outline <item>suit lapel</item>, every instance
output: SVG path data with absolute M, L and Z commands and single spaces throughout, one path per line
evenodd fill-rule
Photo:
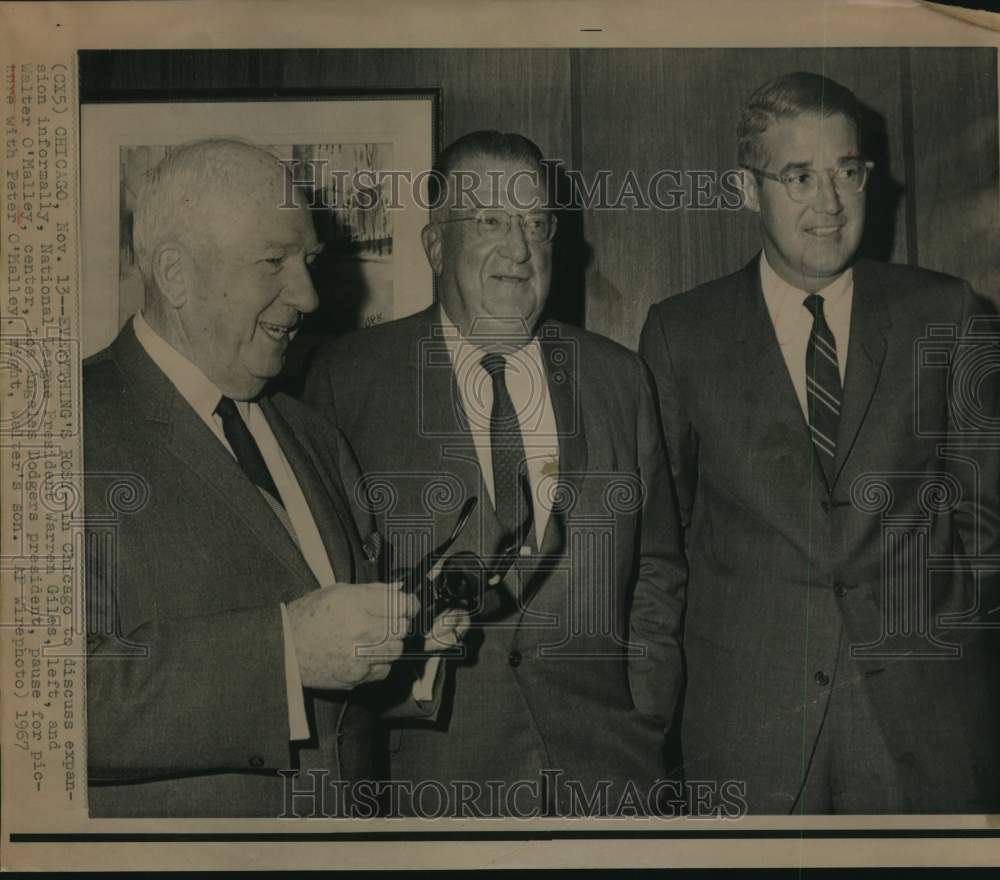
M 175 459 L 178 467 L 193 471 L 201 483 L 215 492 L 217 503 L 242 521 L 260 545 L 267 548 L 301 581 L 311 587 L 315 587 L 315 579 L 295 543 L 278 521 L 258 490 L 247 478 L 234 458 L 147 355 L 136 338 L 130 322 L 123 330 L 113 348 L 115 358 L 135 389 L 135 397 L 154 436 Z
M 854 287 L 846 375 L 836 450 L 834 486 L 852 449 L 869 407 L 880 376 L 887 349 L 887 335 L 892 322 L 878 279 L 875 265 L 867 261 L 859 261 L 854 270 Z
M 538 332 L 546 375 L 546 381 L 556 426 L 559 452 L 557 483 L 554 492 L 543 492 L 553 503 L 543 537 L 536 536 L 536 553 L 529 557 L 519 557 L 514 561 L 519 580 L 518 619 L 523 619 L 536 592 L 543 585 L 544 576 L 539 570 L 544 563 L 566 552 L 567 518 L 571 514 L 574 501 L 583 491 L 581 483 L 588 464 L 588 449 L 581 403 L 581 378 L 577 347 L 572 339 L 567 339 L 559 332 L 547 333 L 544 325 Z
M 449 534 L 455 524 L 459 508 L 467 497 L 476 496 L 480 504 L 457 547 L 467 547 L 482 555 L 494 552 L 495 547 L 480 547 L 478 523 L 482 523 L 484 517 L 495 515 L 484 483 L 477 453 L 459 391 L 458 381 L 439 318 L 439 308 L 436 304 L 416 316 L 415 332 L 407 356 L 405 379 L 398 387 L 413 388 L 411 377 L 417 377 L 416 387 L 417 399 L 415 405 L 409 395 L 399 400 L 398 405 L 403 412 L 416 412 L 416 418 L 410 428 L 411 441 L 404 444 L 395 460 L 398 470 L 411 474 L 426 473 L 428 462 L 436 462 L 441 474 L 455 477 L 461 485 L 460 496 L 451 497 L 446 511 L 434 510 L 435 530 L 432 543 L 438 543 Z M 438 495 L 432 493 L 422 499 L 423 513 Z M 446 490 L 440 494 L 450 497 L 451 493 Z
M 437 438 L 441 446 L 473 446 L 467 418 L 462 405 L 456 376 L 444 334 L 444 329 L 437 321 L 438 309 L 436 305 L 422 313 L 412 351 L 410 368 L 411 374 L 418 377 L 417 390 L 417 435 Z
M 582 386 L 577 346 L 560 334 L 553 334 L 551 340 L 543 327 L 539 331 L 540 345 L 546 372 L 546 380 L 556 425 L 559 453 L 556 500 L 569 500 L 578 496 L 581 490 L 579 482 L 588 465 L 588 448 L 581 403 Z M 539 550 L 542 557 L 562 553 L 565 536 L 565 511 L 554 505 L 543 536 L 539 540 Z
M 745 268 L 731 314 L 735 323 L 735 334 L 739 347 L 742 379 L 738 385 L 748 397 L 763 401 L 760 411 L 767 414 L 766 419 L 758 419 L 751 429 L 769 431 L 777 424 L 787 429 L 795 447 L 801 449 L 808 458 L 810 468 L 814 452 L 808 424 L 803 414 L 784 356 L 781 351 L 760 283 L 759 263 L 756 258 Z
M 324 545 L 338 582 L 345 583 L 355 582 L 357 567 L 352 543 L 348 537 L 356 528 L 341 484 L 323 480 L 313 460 L 272 399 L 266 399 L 260 402 L 265 415 L 297 479 Z

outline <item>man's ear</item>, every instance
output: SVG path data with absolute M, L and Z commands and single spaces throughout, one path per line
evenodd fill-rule
M 424 226 L 421 232 L 421 239 L 426 256 L 435 276 L 441 276 L 443 267 L 442 250 L 442 235 L 440 226 L 432 223 Z
M 194 282 L 194 265 L 188 249 L 178 242 L 168 241 L 158 246 L 153 253 L 152 268 L 157 288 L 172 307 L 179 308 L 184 305 Z
M 758 182 L 755 175 L 750 171 L 746 169 L 741 169 L 741 173 L 739 179 L 739 186 L 742 193 L 744 206 L 755 213 L 759 213 L 760 207 Z

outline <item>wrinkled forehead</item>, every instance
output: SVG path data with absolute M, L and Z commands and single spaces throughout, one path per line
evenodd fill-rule
M 218 243 L 240 249 L 274 244 L 288 247 L 309 249 L 315 244 L 316 234 L 306 195 L 287 187 L 287 182 L 283 177 L 284 169 L 277 165 L 277 172 L 270 168 L 265 174 L 249 175 L 239 183 L 218 194 L 215 214 L 215 238 Z
M 470 159 L 451 171 L 447 179 L 448 207 L 456 209 L 488 208 L 492 207 L 523 211 L 543 210 L 549 207 L 549 188 L 545 169 L 533 163 L 487 157 Z
M 262 156 L 254 162 L 246 162 L 231 169 L 230 173 L 216 183 L 216 196 L 236 210 L 245 209 L 289 208 L 307 205 L 307 200 L 300 187 L 296 187 L 289 169 L 275 158 Z

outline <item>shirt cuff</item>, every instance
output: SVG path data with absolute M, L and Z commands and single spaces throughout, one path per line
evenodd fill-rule
M 286 687 L 290 741 L 310 739 L 310 730 L 306 712 L 303 688 L 290 624 L 285 603 L 280 604 L 283 634 Z
M 412 691 L 413 699 L 421 701 L 430 701 L 434 699 L 434 687 L 438 670 L 442 659 L 440 656 L 431 656 L 426 662 L 423 673 L 415 682 Z

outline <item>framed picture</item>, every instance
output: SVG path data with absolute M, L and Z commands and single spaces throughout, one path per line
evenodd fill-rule
M 85 356 L 104 348 L 143 301 L 143 283 L 133 259 L 131 229 L 135 200 L 145 174 L 177 145 L 205 137 L 231 137 L 261 145 L 283 160 L 293 161 L 296 179 L 313 182 L 316 231 L 326 246 L 313 278 L 322 305 L 307 318 L 288 358 L 300 362 L 324 337 L 409 315 L 432 303 L 432 274 L 423 253 L 419 231 L 428 221 L 426 182 L 437 150 L 440 109 L 439 89 L 278 94 L 207 92 L 172 96 L 168 99 L 81 103 L 81 139 L 82 347 Z

